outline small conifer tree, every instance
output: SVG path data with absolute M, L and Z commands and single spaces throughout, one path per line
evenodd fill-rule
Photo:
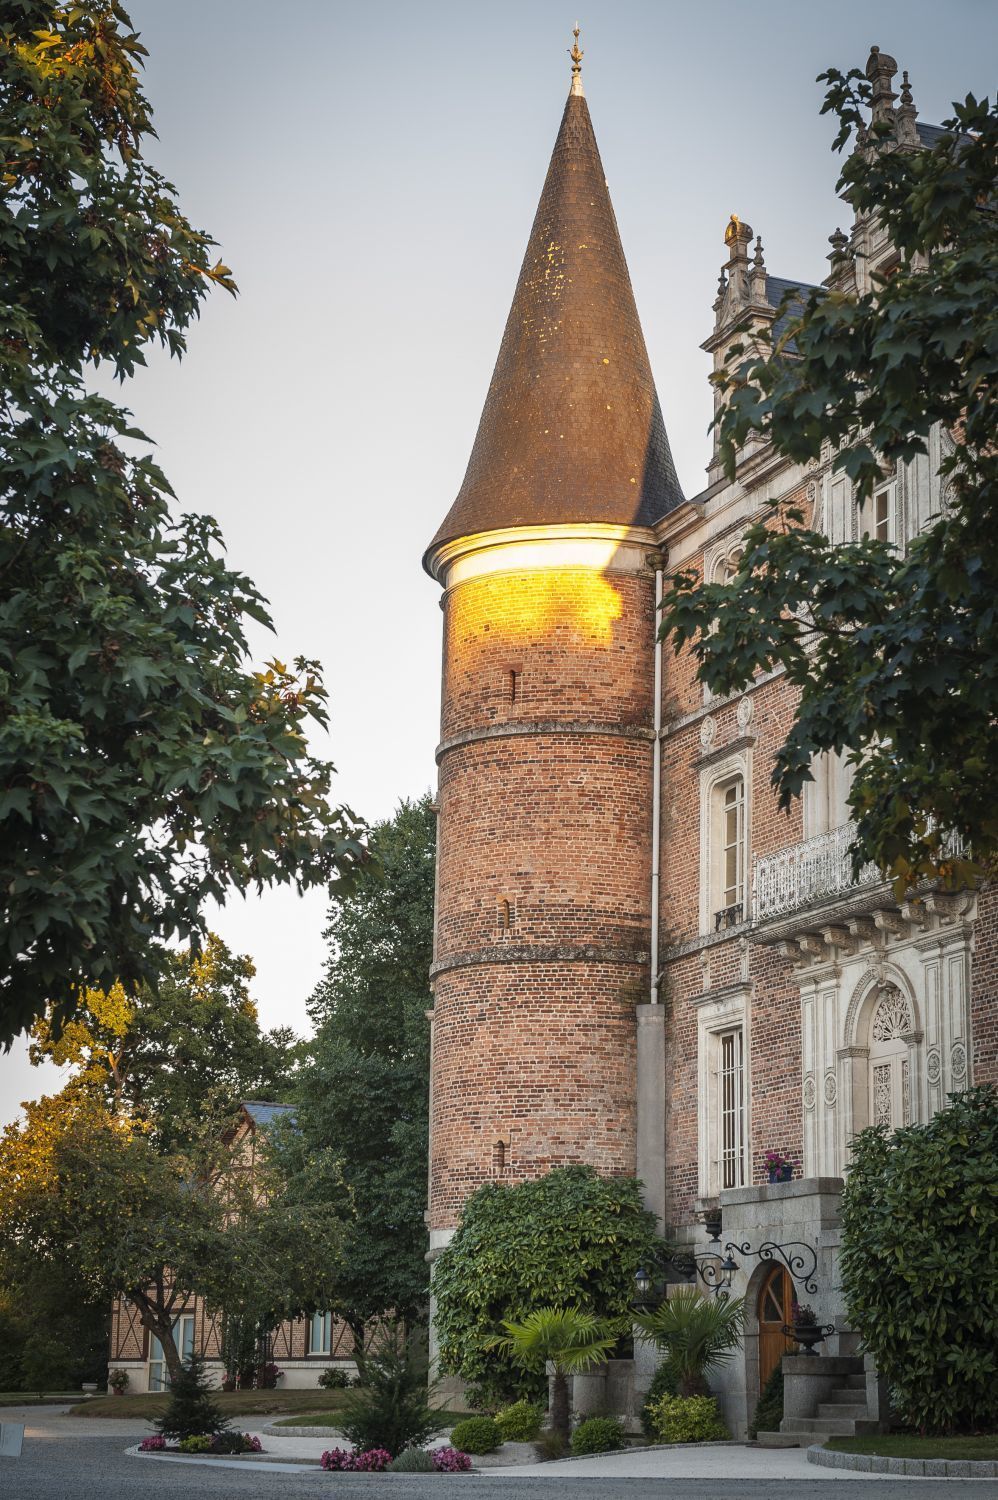
M 181 1440 L 192 1436 L 213 1435 L 227 1429 L 229 1425 L 215 1399 L 213 1389 L 205 1369 L 203 1356 L 193 1352 L 182 1366 L 180 1374 L 170 1385 L 170 1401 L 165 1412 L 154 1425 L 162 1436 Z

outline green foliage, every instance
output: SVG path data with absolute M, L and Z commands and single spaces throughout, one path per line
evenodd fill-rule
M 429 1473 L 435 1472 L 435 1466 L 431 1455 L 427 1450 L 417 1447 L 407 1447 L 388 1465 L 388 1472 Z
M 621 1450 L 626 1444 L 626 1434 L 620 1421 L 613 1417 L 593 1416 L 579 1423 L 571 1435 L 571 1453 L 575 1456 Z
M 88 0 L 70 7 L 51 0 L 21 0 L 0 15 L 4 170 L 0 183 L 0 379 L 5 397 L 0 419 L 0 880 L 6 897 L 0 931 L 0 1040 L 6 1041 L 47 1010 L 57 1026 L 72 1015 L 83 991 L 156 980 L 166 942 L 204 934 L 206 903 L 274 881 L 311 885 L 350 875 L 362 853 L 351 816 L 328 805 L 332 767 L 307 755 L 306 726 L 327 721 L 319 667 L 306 660 L 252 669 L 246 636 L 249 621 L 270 625 L 264 600 L 248 579 L 224 565 L 219 528 L 210 517 L 173 514 L 170 488 L 126 410 L 85 388 L 86 367 L 102 364 L 124 379 L 142 364 L 150 340 L 181 356 L 189 327 L 211 285 L 236 290 L 226 267 L 211 258 L 212 240 L 186 222 L 173 189 L 141 156 L 151 114 L 138 78 L 144 52 L 117 0 Z
M 233 1113 L 243 1099 L 278 1099 L 292 1068 L 293 1032 L 281 1030 L 262 1035 L 249 985 L 256 971 L 249 956 L 236 956 L 219 937 L 210 933 L 200 952 L 187 950 L 169 955 L 157 990 L 144 986 L 130 997 L 118 983 L 108 992 L 86 991 L 76 1016 L 57 1033 L 48 1019 L 41 1019 L 32 1027 L 31 1061 L 37 1063 L 48 1057 L 60 1067 L 69 1067 L 74 1084 L 103 1101 L 112 1112 L 124 1109 L 145 1125 L 162 1150 L 183 1144 L 179 1135 L 194 1119 Z
M 762 1391 L 749 1427 L 749 1438 L 754 1441 L 760 1431 L 767 1432 L 778 1431 L 784 1415 L 784 1384 L 781 1364 L 779 1362 L 772 1371 Z
M 506 1337 L 494 1339 L 495 1347 L 506 1353 L 524 1369 L 544 1374 L 549 1364 L 553 1366 L 553 1376 L 550 1413 L 551 1427 L 569 1441 L 570 1417 L 567 1377 L 587 1370 L 607 1359 L 620 1337 L 622 1323 L 598 1317 L 577 1307 L 563 1308 L 542 1307 L 530 1312 L 521 1322 L 503 1321 Z
M 488 1183 L 466 1200 L 457 1233 L 434 1264 L 434 1284 L 442 1370 L 457 1374 L 497 1405 L 522 1396 L 540 1400 L 546 1392 L 542 1375 L 522 1368 L 495 1340 L 504 1321 L 518 1322 L 538 1306 L 576 1307 L 602 1318 L 628 1318 L 634 1275 L 641 1260 L 651 1257 L 658 1242 L 654 1217 L 642 1207 L 638 1182 L 630 1178 L 600 1178 L 591 1168 L 581 1166 L 555 1169 L 539 1179 L 510 1187 Z
M 450 1440 L 455 1448 L 473 1455 L 479 1455 L 491 1452 L 498 1448 L 504 1440 L 503 1435 L 496 1421 L 489 1416 L 471 1416 L 457 1423 L 452 1431 Z
M 427 796 L 414 803 L 402 802 L 393 818 L 376 826 L 369 837 L 377 868 L 362 870 L 352 891 L 334 899 L 325 935 L 331 947 L 325 973 L 308 1006 L 317 1031 L 296 1090 L 296 1129 L 287 1149 L 305 1158 L 317 1149 L 331 1149 L 342 1157 L 344 1178 L 352 1198 L 352 1216 L 343 1271 L 330 1307 L 347 1320 L 358 1342 L 364 1339 L 364 1327 L 383 1315 L 423 1318 L 428 1295 L 425 1212 L 429 1060 L 428 975 L 431 960 L 436 819 Z
M 345 1370 L 330 1367 L 321 1372 L 318 1379 L 318 1386 L 323 1389 L 348 1389 L 351 1385 L 351 1378 Z
M 156 1429 L 163 1437 L 188 1440 L 203 1436 L 208 1444 L 212 1435 L 226 1430 L 229 1424 L 215 1400 L 210 1380 L 205 1371 L 203 1358 L 195 1352 L 182 1366 L 170 1383 L 170 1397 L 165 1413 L 154 1423 Z
M 204 1454 L 212 1451 L 212 1436 L 206 1433 L 199 1433 L 182 1438 L 177 1445 L 180 1451 L 186 1454 Z
M 383 1329 L 376 1351 L 363 1356 L 361 1367 L 362 1384 L 347 1393 L 340 1409 L 339 1429 L 356 1450 L 385 1449 L 395 1457 L 409 1446 L 420 1446 L 441 1431 L 445 1423 L 440 1409 L 432 1406 L 433 1385 L 427 1383 L 427 1361 L 399 1327 L 394 1331 Z
M 541 1430 L 534 1444 L 535 1453 L 539 1462 L 554 1461 L 564 1457 L 568 1449 L 568 1441 L 563 1433 L 551 1428 Z
M 497 1412 L 494 1419 L 503 1441 L 531 1441 L 536 1438 L 541 1426 L 543 1414 L 540 1407 L 525 1400 L 521 1400 Z
M 835 545 L 775 499 L 746 533 L 738 572 L 728 584 L 704 584 L 692 570 L 676 574 L 663 612 L 663 629 L 678 649 L 691 640 L 701 680 L 719 695 L 743 691 L 758 673 L 781 669 L 800 696 L 791 730 L 777 754 L 772 779 L 784 809 L 801 793 L 816 753 L 848 751 L 855 775 L 849 801 L 857 826 L 854 867 L 871 860 L 905 888 L 931 876 L 957 885 L 998 854 L 998 821 L 991 789 L 998 774 L 998 612 L 998 452 L 993 439 L 998 425 L 998 106 L 968 95 L 931 149 L 898 151 L 874 129 L 843 166 L 838 189 L 858 214 L 876 216 L 901 254 L 898 268 L 863 294 L 851 288 L 849 251 L 839 265 L 844 286 L 815 288 L 777 324 L 776 344 L 755 328 L 745 344 L 736 343 L 717 382 L 725 399 L 719 418 L 719 445 L 730 477 L 737 473 L 740 447 L 753 432 L 765 435 L 774 452 L 800 464 L 821 460 L 829 444 L 836 469 L 852 480 L 857 501 L 883 478 L 883 467 L 910 463 L 930 451 L 930 433 L 941 430 L 945 510 L 901 554 L 880 540 Z M 859 73 L 828 72 L 825 108 L 839 117 L 838 149 L 857 128 L 871 87 Z M 973 849 L 975 867 L 952 856 L 951 834 Z
M 679 1287 L 652 1312 L 634 1314 L 634 1322 L 644 1335 L 664 1350 L 677 1378 L 680 1395 L 706 1394 L 705 1372 L 729 1360 L 741 1342 L 745 1318 L 745 1299 L 725 1296 L 703 1297 L 695 1287 Z
M 893 1403 L 903 1423 L 928 1433 L 990 1431 L 998 1427 L 998 1091 L 991 1085 L 951 1096 L 951 1104 L 926 1124 L 904 1127 L 889 1138 L 881 1127 L 863 1131 L 854 1141 L 842 1204 L 841 1281 L 848 1319 L 891 1387 Z
M 12 1277 L 0 1248 L 0 1390 L 37 1392 L 77 1390 L 83 1381 L 106 1383 L 109 1328 L 109 1304 L 103 1299 L 92 1301 L 80 1295 L 80 1289 L 61 1280 L 35 1274 L 27 1285 Z M 0 1180 L 0 1193 L 6 1186 Z
M 642 1406 L 640 1417 L 643 1434 L 650 1440 L 655 1439 L 655 1430 L 651 1412 L 663 1395 L 675 1396 L 679 1394 L 679 1379 L 675 1366 L 667 1359 L 660 1363 L 656 1370 Z
M 663 1395 L 653 1410 L 653 1425 L 657 1439 L 665 1443 L 703 1442 L 727 1439 L 729 1434 L 720 1417 L 715 1398 L 706 1396 L 677 1396 Z

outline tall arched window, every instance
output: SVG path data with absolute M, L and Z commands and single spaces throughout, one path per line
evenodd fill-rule
M 712 900 L 716 927 L 742 920 L 744 911 L 746 846 L 745 842 L 745 784 L 742 775 L 736 775 L 716 785 L 713 794 L 713 818 L 711 858 L 712 872 Z
M 896 986 L 888 985 L 883 988 L 871 1020 L 869 1062 L 870 1094 L 870 1124 L 886 1126 L 890 1131 L 911 1123 L 911 1080 L 909 1074 L 909 1048 L 907 1037 L 915 1029 L 910 1003 Z

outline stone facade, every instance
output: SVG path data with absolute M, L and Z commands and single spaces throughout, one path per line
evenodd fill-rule
M 795 693 L 778 671 L 732 699 L 713 699 L 695 679 L 692 657 L 655 647 L 654 604 L 665 568 L 694 567 L 710 580 L 727 576 L 746 526 L 777 499 L 795 503 L 834 541 L 874 532 L 902 548 L 945 502 L 936 471 L 950 438 L 934 433 L 929 455 L 896 469 L 861 512 L 828 451 L 804 469 L 751 441 L 732 484 L 712 458 L 707 489 L 689 501 L 665 489 L 650 525 L 647 494 L 629 519 L 620 511 L 616 448 L 606 454 L 607 512 L 587 501 L 572 518 L 573 450 L 552 467 L 553 414 L 502 405 L 493 387 L 487 408 L 489 452 L 502 458 L 504 421 L 516 425 L 517 515 L 490 512 L 497 486 L 473 510 L 475 530 L 458 536 L 478 464 L 426 558 L 445 595 L 429 1213 L 431 1258 L 454 1232 L 465 1197 L 486 1180 L 516 1181 L 565 1163 L 588 1162 L 604 1173 L 637 1173 L 668 1235 L 704 1249 L 703 1210 L 721 1205 L 724 1240 L 744 1245 L 732 1289 L 750 1300 L 745 1354 L 717 1377 L 732 1431 L 743 1434 L 761 1389 L 762 1300 L 778 1262 L 756 1253 L 767 1242 L 799 1242 L 815 1260 L 816 1292 L 794 1291 L 837 1329 L 828 1352 L 854 1354 L 836 1289 L 837 1205 L 852 1134 L 873 1120 L 893 1126 L 929 1118 L 952 1090 L 998 1078 L 995 906 L 992 890 L 898 902 L 876 871 L 850 872 L 846 765 L 823 757 L 801 804 L 781 815 L 769 784 L 772 761 L 792 719 Z M 783 294 L 807 283 L 770 275 L 750 226 L 732 217 L 708 349 L 719 367 L 742 319 L 773 323 Z M 558 265 L 572 347 L 555 355 L 577 433 L 589 404 L 599 406 L 567 250 Z M 926 138 L 906 95 L 895 109 L 893 60 L 874 51 L 869 62 L 878 112 L 894 129 L 896 150 L 918 150 Z M 894 251 L 873 222 L 858 221 L 851 232 L 859 269 L 844 264 L 835 232 L 828 285 L 844 286 L 890 264 Z M 600 318 L 607 360 L 629 359 L 646 407 L 649 371 Z M 523 489 L 534 462 L 521 422 L 541 424 L 535 517 L 526 513 Z M 763 1158 L 773 1148 L 797 1161 L 796 1181 L 768 1186 Z M 521 318 L 538 269 L 529 249 L 513 309 Z M 612 260 L 613 297 L 632 329 L 630 291 Z M 547 212 L 545 233 L 562 248 L 581 232 L 575 218 L 565 230 Z M 497 377 L 522 387 L 505 342 Z M 640 1392 L 654 1363 L 639 1351 L 632 1377 Z M 518 353 L 550 377 L 547 351 Z M 558 142 L 558 172 L 583 172 Z M 586 261 L 587 289 L 599 286 L 598 256 Z M 593 409 L 590 441 L 598 451 L 602 418 Z M 586 476 L 599 471 L 599 452 L 587 455 Z

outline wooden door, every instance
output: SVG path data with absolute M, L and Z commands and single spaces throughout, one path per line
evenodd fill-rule
M 758 1302 L 760 1392 L 764 1387 L 771 1373 L 779 1364 L 784 1354 L 795 1347 L 794 1341 L 783 1334 L 782 1326 L 791 1323 L 794 1292 L 793 1281 L 784 1267 L 774 1266 L 769 1272 L 760 1290 Z

